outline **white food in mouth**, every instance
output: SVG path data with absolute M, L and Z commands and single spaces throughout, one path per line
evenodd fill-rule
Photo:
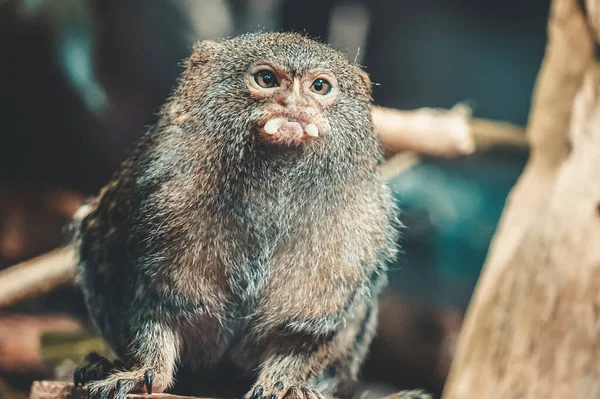
M 287 118 L 276 118 L 270 120 L 264 125 L 264 129 L 267 134 L 272 135 L 276 133 L 282 125 L 288 122 Z
M 274 135 L 276 133 L 285 125 L 291 125 L 289 126 L 291 129 L 292 125 L 299 127 L 294 127 L 294 129 L 301 128 L 303 132 L 309 136 L 314 137 L 319 137 L 319 128 L 313 123 L 306 124 L 295 121 L 291 121 L 287 118 L 283 117 L 277 117 L 279 118 L 274 118 L 266 122 L 263 128 L 265 132 L 270 135 Z
M 311 123 L 304 127 L 304 130 L 309 136 L 314 137 L 318 137 L 319 133 L 319 129 L 318 128 L 314 123 Z

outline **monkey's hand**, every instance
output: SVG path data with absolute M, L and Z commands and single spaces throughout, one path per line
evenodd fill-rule
M 177 343 L 174 332 L 164 325 L 153 320 L 138 318 L 136 324 L 128 324 L 126 331 L 134 333 L 123 338 L 123 342 L 129 342 L 127 352 L 124 356 L 130 366 L 128 370 L 122 369 L 114 370 L 100 380 L 90 382 L 87 386 L 90 399 L 126 399 L 127 393 L 159 393 L 170 387 L 173 381 L 173 375 L 177 357 Z
M 257 381 L 243 399 L 281 399 L 285 397 L 287 399 L 324 399 L 324 395 L 315 388 L 313 382 L 314 377 L 323 367 L 322 362 L 326 359 L 319 359 L 318 353 L 311 353 L 297 354 L 277 355 L 267 359 L 262 365 Z
M 86 385 L 91 382 L 104 379 L 113 372 L 125 370 L 125 366 L 118 360 L 111 362 L 106 358 L 101 356 L 94 352 L 88 354 L 84 360 L 84 364 L 75 369 L 73 377 L 75 387 Z
M 115 399 L 126 398 L 128 393 L 161 393 L 165 388 L 165 384 L 155 385 L 154 376 L 154 372 L 150 369 L 144 370 L 140 369 L 131 371 L 123 371 L 108 375 L 105 379 L 91 382 L 87 385 L 90 398 L 99 399 L 107 399 L 111 398 Z

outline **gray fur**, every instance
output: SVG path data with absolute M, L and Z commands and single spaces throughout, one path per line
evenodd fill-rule
M 305 398 L 338 392 L 352 385 L 374 333 L 377 295 L 385 283 L 385 262 L 395 256 L 395 210 L 392 198 L 376 167 L 383 158 L 370 120 L 370 92 L 356 66 L 335 50 L 296 34 L 259 34 L 239 37 L 218 43 L 200 42 L 188 62 L 175 92 L 162 109 L 158 124 L 148 131 L 108 186 L 89 204 L 91 211 L 76 226 L 79 251 L 78 280 L 93 320 L 103 336 L 130 370 L 91 384 L 92 397 L 115 391 L 118 379 L 127 381 L 125 392 L 141 386 L 144 369 L 153 368 L 157 387 L 172 387 L 176 370 L 209 370 L 228 360 L 254 379 L 268 399 L 270 381 L 279 378 L 291 394 Z M 332 70 L 341 89 L 336 103 L 324 112 L 332 131 L 303 146 L 273 147 L 259 141 L 252 125 L 262 114 L 264 104 L 250 97 L 242 78 L 252 61 L 259 59 L 277 60 L 299 75 L 316 66 Z

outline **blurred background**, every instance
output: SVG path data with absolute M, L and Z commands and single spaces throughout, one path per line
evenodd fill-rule
M 64 226 L 85 197 L 95 194 L 115 170 L 134 141 L 155 119 L 157 111 L 168 95 L 195 40 L 216 39 L 256 30 L 296 30 L 330 43 L 364 66 L 375 85 L 373 98 L 377 105 L 405 109 L 424 107 L 450 107 L 465 101 L 478 116 L 525 126 L 534 82 L 544 51 L 549 0 L 426 0 L 416 1 L 303 0 L 0 0 L 0 270 L 64 244 Z M 390 286 L 381 300 L 380 328 L 363 373 L 363 389 L 378 393 L 420 387 L 439 395 L 449 366 L 461 322 L 507 196 L 527 160 L 526 151 L 498 150 L 450 160 L 428 158 L 390 180 L 406 226 L 401 240 L 402 256 L 390 269 Z M 24 398 L 34 378 L 70 378 L 70 372 L 90 348 L 102 345 L 92 332 L 79 331 L 86 318 L 82 301 L 75 288 L 69 287 L 0 310 L 0 398 Z

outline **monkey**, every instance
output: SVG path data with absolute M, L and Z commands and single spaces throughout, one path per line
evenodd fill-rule
M 75 216 L 73 241 L 78 251 L 77 279 L 92 321 L 121 363 L 113 365 L 95 355 L 75 373 L 75 385 L 87 385 L 90 397 L 124 399 L 129 392 L 161 392 L 171 390 L 181 374 L 201 377 L 226 364 L 250 381 L 240 394 L 246 399 L 320 399 L 337 395 L 350 395 L 375 332 L 378 295 L 387 283 L 386 264 L 395 258 L 399 225 L 395 201 L 377 169 L 384 158 L 370 116 L 372 94 L 370 76 L 337 49 L 297 33 L 250 33 L 218 41 L 197 42 L 170 97 L 160 109 L 157 122 L 144 133 L 108 184 Z

